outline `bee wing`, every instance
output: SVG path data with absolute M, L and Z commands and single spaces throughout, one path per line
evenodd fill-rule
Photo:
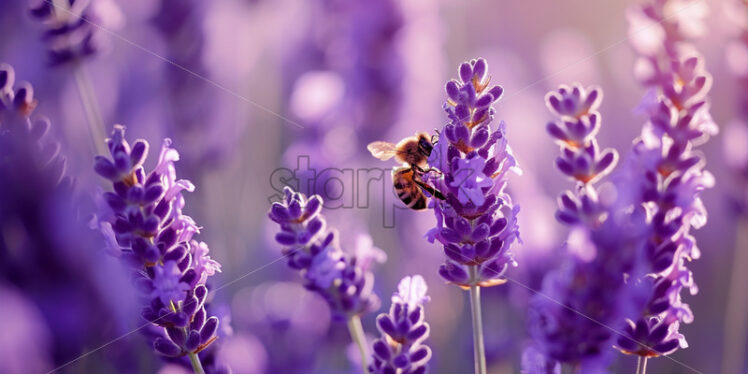
M 395 144 L 387 142 L 381 141 L 376 141 L 367 145 L 367 148 L 372 155 L 374 157 L 383 161 L 389 160 L 391 158 L 395 156 L 397 152 Z

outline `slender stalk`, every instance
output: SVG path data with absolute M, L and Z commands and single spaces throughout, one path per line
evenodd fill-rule
M 194 374 L 205 374 L 205 372 L 203 368 L 200 360 L 197 354 L 191 352 L 188 354 L 193 370 Z
M 736 227 L 736 237 L 732 270 L 728 293 L 724 324 L 724 341 L 723 345 L 724 349 L 722 360 L 722 373 L 737 373 L 743 368 L 745 347 L 746 347 L 746 335 L 748 331 L 748 299 L 743 294 L 745 285 L 748 284 L 748 274 L 745 270 L 748 265 L 748 218 L 741 216 Z
M 473 340 L 474 350 L 475 374 L 486 374 L 487 370 L 486 366 L 484 340 L 482 326 L 482 321 L 480 299 L 480 287 L 476 285 L 471 285 L 470 290 L 471 311 L 472 315 Z M 469 272 L 471 281 L 477 278 L 476 273 L 477 271 L 475 266 L 469 266 Z
M 365 336 L 362 325 L 360 319 L 357 315 L 355 315 L 348 318 L 347 324 L 349 332 L 353 341 L 357 346 L 359 350 L 361 357 L 361 362 L 363 373 L 367 373 L 368 363 L 368 351 L 366 347 Z
M 84 68 L 82 61 L 74 61 L 72 69 L 78 91 L 87 120 L 94 153 L 105 155 L 106 153 L 103 143 L 105 136 L 104 132 L 105 128 L 100 109 L 93 87 Z M 57 19 L 63 22 L 70 16 L 69 6 L 68 2 L 60 0 L 52 0 L 53 10 Z
M 90 135 L 94 151 L 100 154 L 107 154 L 103 144 L 105 137 L 104 131 L 105 127 L 94 90 L 84 66 L 81 62 L 76 62 L 73 67 L 73 71 L 75 78 L 76 85 L 87 120 Z
M 640 356 L 636 356 L 638 357 L 637 361 L 637 365 L 636 374 L 646 374 L 646 367 L 648 358 L 646 357 Z

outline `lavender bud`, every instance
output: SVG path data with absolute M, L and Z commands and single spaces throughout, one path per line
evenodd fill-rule
M 428 361 L 432 355 L 429 348 L 421 343 L 429 337 L 429 325 L 423 319 L 424 303 L 430 299 L 426 294 L 427 288 L 426 283 L 420 275 L 404 277 L 398 285 L 398 291 L 393 294 L 389 314 L 380 314 L 377 318 L 377 326 L 382 336 L 373 342 L 373 350 L 372 361 L 368 369 L 370 373 L 382 374 L 387 373 L 414 373 L 423 372 L 428 369 Z

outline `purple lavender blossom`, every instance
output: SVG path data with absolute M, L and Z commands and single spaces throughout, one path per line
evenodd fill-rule
M 536 350 L 542 354 L 549 366 L 562 362 L 578 368 L 578 373 L 601 373 L 610 362 L 615 351 L 610 349 L 617 336 L 615 332 L 623 329 L 622 319 L 635 315 L 639 297 L 638 290 L 626 284 L 624 274 L 633 271 L 641 247 L 640 240 L 643 224 L 642 220 L 624 216 L 609 217 L 597 227 L 577 225 L 570 235 L 567 247 L 568 252 L 561 267 L 547 274 L 544 279 L 541 291 L 532 298 L 527 322 Z
M 23 172 L 40 171 L 48 178 L 48 182 L 63 189 L 68 189 L 72 187 L 72 179 L 64 176 L 66 165 L 66 158 L 60 155 L 60 145 L 56 142 L 48 142 L 46 135 L 50 127 L 50 123 L 48 119 L 38 116 L 31 118 L 32 113 L 37 105 L 32 85 L 23 81 L 16 86 L 14 69 L 9 65 L 0 63 L 0 121 L 3 143 L 0 151 L 4 157 L 13 158 L 32 163 L 30 170 L 20 167 L 16 170 L 10 169 L 4 171 L 23 174 Z
M 559 199 L 558 220 L 573 227 L 567 242 L 567 252 L 561 267 L 545 275 L 541 291 L 532 298 L 529 316 L 530 333 L 534 341 L 525 353 L 524 370 L 528 373 L 549 373 L 560 370 L 558 364 L 568 364 L 577 368 L 579 373 L 600 373 L 609 364 L 614 351 L 610 349 L 623 318 L 635 315 L 638 301 L 638 289 L 626 283 L 624 274 L 636 272 L 641 246 L 642 233 L 646 227 L 642 210 L 636 210 L 631 214 L 618 214 L 619 204 L 604 204 L 600 201 L 595 183 L 614 168 L 618 154 L 611 149 L 600 151 L 595 138 L 601 124 L 598 108 L 603 92 L 598 88 L 585 89 L 577 84 L 571 87 L 563 86 L 546 97 L 547 108 L 560 119 L 547 125 L 548 133 L 560 144 L 562 156 L 556 162 L 557 168 L 575 182 L 575 188 L 563 193 Z
M 617 160 L 617 153 L 612 149 L 607 149 L 600 151 L 596 138 L 601 122 L 601 115 L 597 110 L 602 100 L 602 89 L 595 87 L 586 89 L 577 84 L 570 87 L 562 85 L 557 91 L 549 93 L 546 98 L 546 102 L 549 108 L 560 119 L 547 125 L 547 132 L 561 144 L 562 154 L 556 161 L 556 165 L 559 170 L 571 178 L 583 184 L 594 183 L 613 169 Z
M 191 360 L 215 340 L 219 322 L 218 318 L 207 314 L 205 304 L 208 293 L 206 282 L 208 276 L 220 271 L 220 265 L 208 257 L 208 246 L 193 239 L 193 235 L 200 232 L 193 219 L 182 213 L 185 203 L 182 191 L 191 191 L 195 188 L 189 181 L 176 179 L 175 162 L 179 160 L 179 155 L 168 138 L 164 141 L 157 165 L 150 173 L 146 174 L 142 165 L 148 153 L 148 143 L 138 139 L 132 146 L 126 141 L 123 127 L 115 126 L 112 137 L 106 141 L 112 158 L 96 157 L 94 168 L 98 174 L 112 182 L 114 191 L 102 193 L 101 197 L 106 205 L 106 212 L 95 223 L 116 247 L 110 249 L 133 269 L 134 282 L 146 301 L 142 314 L 144 318 L 163 329 L 163 336 L 154 339 L 154 349 L 160 354 L 170 357 L 189 355 Z
M 618 160 L 618 155 L 615 150 L 608 148 L 601 151 L 596 138 L 601 124 L 601 115 L 597 110 L 602 100 L 603 94 L 601 89 L 596 87 L 585 88 L 578 84 L 570 86 L 561 85 L 557 91 L 550 92 L 546 97 L 546 104 L 551 112 L 557 116 L 557 120 L 549 123 L 546 128 L 548 132 L 560 146 L 561 154 L 556 160 L 556 168 L 578 184 L 574 191 L 565 191 L 558 199 L 557 219 L 567 224 L 587 223 L 596 224 L 600 222 L 603 213 L 599 208 L 597 193 L 592 185 L 611 172 Z
M 659 80 L 646 82 L 651 88 L 642 105 L 649 118 L 641 136 L 632 149 L 630 173 L 640 176 L 634 185 L 638 194 L 634 201 L 647 209 L 650 217 L 645 249 L 646 277 L 639 280 L 648 289 L 649 300 L 637 319 L 627 319 L 626 336 L 618 340 L 617 345 L 622 352 L 647 357 L 666 355 L 687 346 L 684 336 L 678 332 L 680 324 L 692 322 L 694 317 L 688 305 L 681 300 L 680 293 L 685 287 L 693 294 L 698 291 L 686 262 L 700 258 L 700 252 L 690 232 L 691 228 L 699 228 L 706 224 L 706 211 L 699 196 L 702 191 L 714 185 L 713 175 L 704 170 L 704 157 L 694 149 L 717 132 L 716 124 L 712 121 L 706 96 L 711 86 L 711 77 L 704 69 L 701 57 L 684 52 L 672 53 L 669 46 L 675 43 L 688 47 L 688 39 L 667 34 L 661 47 L 670 62 L 659 70 Z M 685 23 L 675 23 L 682 28 Z
M 327 229 L 325 220 L 321 213 L 323 201 L 317 194 L 307 199 L 303 194 L 294 192 L 289 187 L 284 188 L 285 198 L 283 202 L 273 204 L 268 215 L 270 219 L 280 225 L 280 231 L 275 237 L 277 242 L 285 247 L 281 251 L 287 258 L 289 267 L 300 271 L 304 279 L 306 288 L 321 295 L 328 303 L 336 320 L 343 320 L 379 309 L 380 299 L 372 292 L 374 276 L 369 269 L 372 258 L 382 258 L 383 253 L 379 249 L 371 248 L 371 253 L 365 255 L 359 254 L 354 256 L 341 250 L 336 239 L 336 231 Z
M 423 304 L 430 299 L 426 294 L 427 286 L 423 278 L 419 275 L 403 277 L 398 286 L 398 291 L 393 294 L 392 303 L 389 314 L 380 314 L 377 318 L 377 326 L 383 336 L 373 342 L 373 361 L 369 368 L 369 373 L 386 374 L 422 374 L 428 371 L 428 362 L 431 356 L 431 349 L 421 343 L 429 337 L 429 325 L 425 321 Z
M 440 133 L 440 137 L 428 161 L 430 166 L 440 171 L 431 173 L 431 183 L 447 197 L 444 201 L 432 200 L 431 206 L 434 210 L 437 221 L 436 227 L 427 233 L 430 242 L 437 240 L 443 245 L 447 260 L 439 269 L 440 276 L 450 282 L 463 287 L 496 285 L 506 282 L 501 276 L 510 264 L 515 264 L 510 247 L 520 237 L 516 218 L 520 208 L 513 204 L 510 196 L 505 192 L 508 171 L 519 170 L 505 136 L 506 126 L 503 121 L 495 131 L 489 127 L 495 113 L 492 104 L 502 96 L 503 90 L 500 86 L 489 86 L 486 61 L 482 58 L 461 64 L 458 71 L 461 79 L 448 82 L 446 88 L 448 99 L 444 107 L 450 121 Z
M 649 0 L 630 8 L 627 13 L 627 18 L 629 22 L 629 41 L 639 56 L 635 71 L 637 78 L 645 84 L 655 84 L 662 79 L 667 77 L 671 62 L 680 60 L 694 52 L 694 48 L 690 42 L 704 34 L 706 29 L 704 21 L 709 9 L 707 3 L 697 0 Z
M 118 8 L 112 1 L 106 0 L 34 0 L 31 6 L 31 15 L 44 24 L 46 29 L 43 36 L 43 40 L 47 45 L 49 60 L 51 65 L 60 65 L 90 57 L 107 47 L 108 40 L 103 34 L 99 27 L 109 28 L 117 24 L 121 15 Z
M 555 360 L 550 360 L 534 346 L 530 344 L 523 352 L 521 362 L 521 368 L 522 366 L 521 374 L 561 374 L 561 365 Z

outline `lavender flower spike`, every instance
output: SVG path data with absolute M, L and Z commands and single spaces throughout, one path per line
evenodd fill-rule
M 543 280 L 542 291 L 534 296 L 530 304 L 529 323 L 533 344 L 526 349 L 523 361 L 523 372 L 530 374 L 559 373 L 563 363 L 576 367 L 578 373 L 599 373 L 604 371 L 614 352 L 610 347 L 615 339 L 613 332 L 622 324 L 621 319 L 635 314 L 638 291 L 625 283 L 624 273 L 631 273 L 636 266 L 645 224 L 640 210 L 632 214 L 618 214 L 618 204 L 606 205 L 598 201 L 595 183 L 614 168 L 618 154 L 612 149 L 600 151 L 595 138 L 601 124 L 600 115 L 597 111 L 603 92 L 598 88 L 586 89 L 576 84 L 572 86 L 563 86 L 545 96 L 548 109 L 559 118 L 547 126 L 548 132 L 560 146 L 561 154 L 556 163 L 557 168 L 575 182 L 575 187 L 560 195 L 557 219 L 562 223 L 573 226 L 567 242 L 567 250 L 562 266 L 547 274 Z
M 88 124 L 93 150 L 100 155 L 108 153 L 101 141 L 108 131 L 103 117 L 93 85 L 85 69 L 83 61 L 97 54 L 105 46 L 108 41 L 103 35 L 100 29 L 109 30 L 116 28 L 122 23 L 122 13 L 112 0 L 31 0 L 31 14 L 45 25 L 45 31 L 42 39 L 46 42 L 50 64 L 54 66 L 67 65 L 71 68 Z
M 486 373 L 481 322 L 479 288 L 497 285 L 507 281 L 501 277 L 510 264 L 516 265 L 509 247 L 520 237 L 516 218 L 520 208 L 513 204 L 511 198 L 505 191 L 509 170 L 520 173 L 505 136 L 506 125 L 502 122 L 496 130 L 490 127 L 495 112 L 492 106 L 502 95 L 503 89 L 499 86 L 489 86 L 490 79 L 487 74 L 487 63 L 483 58 L 462 63 L 458 70 L 460 79 L 449 81 L 446 85 L 447 101 L 444 106 L 449 122 L 442 130 L 438 141 L 428 160 L 429 165 L 439 171 L 429 173 L 430 182 L 445 196 L 444 200 L 432 200 L 430 206 L 434 211 L 438 225 L 427 233 L 428 241 L 438 240 L 443 246 L 447 259 L 439 269 L 439 274 L 449 282 L 470 290 L 473 320 L 476 373 Z
M 71 193 L 73 183 L 72 178 L 65 176 L 66 158 L 60 154 L 60 144 L 50 140 L 47 134 L 50 127 L 50 121 L 42 116 L 36 116 L 32 118 L 32 114 L 37 105 L 33 87 L 29 82 L 15 82 L 15 71 L 12 66 L 0 62 L 0 158 L 4 161 L 16 159 L 16 170 L 11 168 L 7 172 L 13 175 L 5 175 L 5 168 L 0 173 L 6 183 L 15 178 L 29 182 L 29 169 L 40 171 L 41 184 L 49 186 L 56 186 L 52 190 L 63 190 Z M 6 188 L 20 192 L 24 189 L 11 183 Z M 28 163 L 20 167 L 20 162 Z M 8 165 L 14 164 L 10 161 Z
M 359 316 L 379 308 L 380 301 L 377 295 L 373 293 L 374 274 L 368 269 L 373 260 L 383 261 L 386 257 L 381 250 L 372 247 L 367 251 L 358 251 L 353 255 L 343 251 L 336 240 L 337 231 L 327 229 L 325 220 L 321 213 L 323 202 L 321 196 L 315 195 L 309 198 L 286 187 L 284 191 L 286 200 L 273 204 L 268 214 L 269 218 L 280 225 L 280 231 L 274 239 L 283 246 L 282 253 L 288 258 L 288 266 L 300 272 L 304 279 L 306 288 L 321 295 L 327 302 L 335 319 L 339 321 L 346 320 L 353 339 L 360 348 L 365 373 L 367 355 Z
M 694 317 L 688 305 L 681 300 L 680 291 L 688 288 L 693 295 L 698 291 L 691 272 L 685 265 L 701 256 L 695 238 L 690 234 L 691 228 L 699 228 L 706 224 L 706 211 L 700 196 L 702 191 L 714 185 L 714 178 L 704 169 L 705 159 L 695 148 L 717 132 L 717 126 L 710 117 L 707 97 L 712 81 L 710 74 L 704 68 L 703 59 L 694 51 L 689 39 L 678 34 L 666 33 L 656 52 L 662 61 L 656 71 L 655 78 L 644 82 L 650 88 L 641 106 L 650 118 L 632 149 L 630 171 L 639 177 L 634 184 L 638 191 L 635 203 L 647 210 L 649 230 L 644 254 L 646 263 L 645 274 L 638 279 L 648 290 L 648 303 L 640 309 L 638 318 L 628 319 L 624 337 L 618 340 L 617 345 L 622 352 L 639 356 L 644 362 L 649 357 L 671 354 L 676 350 L 688 346 L 684 336 L 678 332 L 681 323 L 692 323 Z M 677 30 L 690 26 L 684 20 L 671 25 Z M 668 0 L 660 0 L 656 4 L 664 8 L 676 4 Z M 644 58 L 649 55 L 640 51 Z
M 488 87 L 487 64 L 483 58 L 464 63 L 459 67 L 460 81 L 452 80 L 445 85 L 448 98 L 444 107 L 450 120 L 440 133 L 440 137 L 428 161 L 430 166 L 440 171 L 431 173 L 431 183 L 447 197 L 444 201 L 433 200 L 431 204 L 436 216 L 437 224 L 427 235 L 430 241 L 438 240 L 443 245 L 447 260 L 439 269 L 440 275 L 448 281 L 465 288 L 472 286 L 490 286 L 505 283 L 501 276 L 508 266 L 515 263 L 509 247 L 519 238 L 517 215 L 519 207 L 513 204 L 509 195 L 505 192 L 508 171 L 520 172 L 505 136 L 506 125 L 502 122 L 496 130 L 489 128 L 495 112 L 491 105 L 501 97 L 503 90 L 500 86 Z M 474 268 L 475 274 L 471 276 L 469 268 Z
M 46 26 L 43 38 L 47 45 L 50 64 L 57 65 L 78 61 L 92 56 L 107 46 L 108 41 L 99 29 L 101 27 L 108 29 L 118 23 L 121 16 L 120 11 L 114 3 L 108 0 L 36 0 L 31 2 L 31 14 Z
M 601 116 L 597 110 L 602 100 L 602 89 L 595 87 L 586 89 L 578 84 L 570 86 L 561 85 L 556 92 L 550 92 L 546 98 L 547 107 L 560 119 L 547 125 L 547 132 L 561 144 L 562 154 L 556 161 L 556 165 L 560 171 L 575 180 L 583 184 L 591 183 L 599 179 L 610 171 L 614 167 L 617 160 L 617 153 L 612 149 L 607 149 L 600 151 L 596 138 L 601 122 Z
M 546 130 L 561 148 L 561 154 L 556 160 L 556 168 L 578 184 L 574 191 L 565 191 L 558 200 L 557 220 L 567 224 L 575 224 L 584 222 L 599 223 L 603 213 L 598 208 L 596 189 L 591 186 L 613 170 L 618 160 L 618 154 L 614 149 L 608 148 L 601 151 L 596 138 L 601 125 L 601 115 L 597 110 L 602 100 L 603 94 L 601 89 L 596 87 L 585 88 L 578 84 L 570 86 L 563 85 L 556 91 L 550 91 L 546 97 L 546 104 L 549 109 L 558 119 L 548 124 Z
M 125 139 L 125 128 L 116 125 L 112 136 L 107 142 L 112 159 L 97 155 L 94 168 L 97 173 L 113 183 L 113 192 L 105 192 L 100 197 L 105 203 L 105 211 L 95 223 L 108 239 L 112 251 L 133 269 L 134 280 L 145 301 L 142 317 L 163 329 L 163 336 L 154 339 L 154 348 L 158 354 L 171 357 L 188 355 L 195 371 L 202 374 L 203 370 L 197 354 L 215 341 L 219 321 L 217 317 L 207 315 L 204 304 L 208 295 L 207 278 L 220 271 L 220 264 L 210 258 L 208 246 L 192 238 L 200 230 L 193 219 L 182 213 L 185 203 L 182 191 L 192 191 L 195 187 L 187 180 L 177 180 L 174 164 L 180 157 L 168 138 L 164 141 L 156 167 L 147 175 L 142 165 L 148 153 L 148 143 L 139 139 L 131 146 Z
M 392 297 L 392 303 L 389 314 L 380 314 L 377 319 L 377 326 L 383 336 L 373 343 L 373 362 L 369 367 L 369 373 L 378 374 L 422 374 L 428 371 L 428 362 L 431 356 L 430 347 L 421 344 L 429 335 L 429 325 L 424 320 L 424 303 L 430 299 L 426 296 L 427 286 L 423 278 L 419 275 L 403 277 L 398 286 L 398 290 Z

